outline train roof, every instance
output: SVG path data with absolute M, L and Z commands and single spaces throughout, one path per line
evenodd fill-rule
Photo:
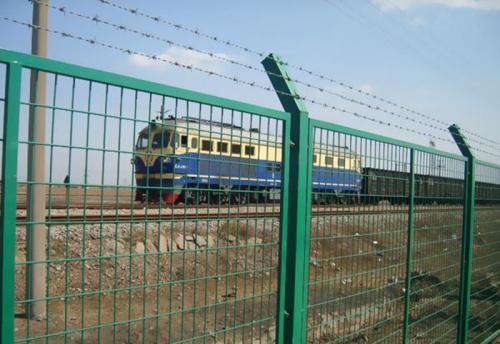
M 152 130 L 156 130 L 162 127 L 166 128 L 186 130 L 205 133 L 212 133 L 212 137 L 216 139 L 222 135 L 225 137 L 231 136 L 238 141 L 241 139 L 246 143 L 250 142 L 254 143 L 263 142 L 271 142 L 282 143 L 282 137 L 278 135 L 274 135 L 270 133 L 260 132 L 258 128 L 245 129 L 243 127 L 227 123 L 202 119 L 184 117 L 178 118 L 171 116 L 170 117 L 161 119 L 153 120 L 150 125 L 141 130 L 141 133 L 146 132 L 150 126 Z M 346 146 L 339 146 L 324 144 L 315 144 L 315 149 L 319 150 L 324 153 L 333 152 L 340 154 L 357 155 L 352 151 Z

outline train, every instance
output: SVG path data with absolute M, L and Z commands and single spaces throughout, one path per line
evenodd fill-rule
M 280 199 L 282 172 L 281 158 L 282 154 L 281 138 L 254 128 L 248 129 L 236 125 L 200 119 L 168 117 L 151 121 L 146 127 L 139 131 L 132 160 L 135 170 L 136 187 L 135 200 L 141 202 L 155 202 L 195 204 L 235 204 L 275 202 Z M 360 155 L 345 146 L 315 144 L 312 165 L 312 202 L 316 204 L 349 203 L 377 203 L 383 201 L 400 204 L 408 202 L 409 186 L 408 172 L 388 170 L 367 166 L 363 167 Z M 462 180 L 427 174 L 415 174 L 415 203 L 461 203 L 464 191 Z M 483 182 L 478 192 L 488 192 L 488 198 L 500 200 L 500 186 L 490 187 Z

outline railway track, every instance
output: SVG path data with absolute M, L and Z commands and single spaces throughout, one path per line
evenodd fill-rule
M 197 221 L 201 220 L 242 219 L 277 218 L 281 215 L 279 208 L 267 209 L 262 209 L 255 211 L 230 211 L 234 209 L 200 208 L 204 211 L 192 212 L 175 213 L 176 208 L 165 208 L 165 212 L 153 213 L 135 213 L 121 214 L 117 213 L 113 214 L 54 214 L 47 216 L 45 220 L 47 224 L 67 224 L 90 223 L 119 223 L 136 222 L 159 221 Z M 374 207 L 342 206 L 343 207 L 321 208 L 314 208 L 312 212 L 313 217 L 329 216 L 370 215 L 375 215 L 384 214 L 389 215 L 406 214 L 409 209 L 405 206 L 393 206 L 389 208 Z M 439 213 L 453 211 L 461 211 L 463 207 L 451 206 L 419 206 L 415 208 L 415 213 Z M 18 216 L 16 219 L 18 225 L 28 224 L 26 216 Z M 495 210 L 499 211 L 500 207 L 477 207 L 481 210 Z

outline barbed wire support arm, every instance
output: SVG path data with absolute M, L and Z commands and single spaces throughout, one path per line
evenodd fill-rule
M 306 247 L 308 233 L 307 229 L 308 207 L 303 205 L 311 202 L 307 199 L 308 177 L 307 165 L 309 138 L 309 116 L 304 104 L 298 95 L 294 84 L 287 72 L 284 64 L 278 55 L 270 54 L 262 63 L 285 111 L 291 114 L 290 129 L 289 171 L 284 171 L 288 176 L 288 199 L 283 200 L 282 206 L 288 206 L 288 222 L 283 225 L 284 230 L 281 239 L 281 251 L 285 250 L 280 267 L 277 343 L 305 343 L 305 323 L 307 319 L 307 308 L 304 304 L 307 299 L 307 286 L 305 282 L 308 278 L 308 258 L 309 253 Z
M 470 305 L 473 247 L 474 221 L 475 193 L 475 157 L 468 144 L 458 125 L 454 124 L 448 128 L 462 155 L 467 158 L 465 169 L 464 202 L 463 219 L 462 242 L 460 283 L 459 300 L 459 314 L 457 328 L 457 344 L 468 343 L 469 331 Z

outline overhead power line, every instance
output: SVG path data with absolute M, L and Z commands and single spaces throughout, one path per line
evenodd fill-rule
M 201 50 L 192 46 L 176 42 L 170 39 L 164 38 L 152 33 L 135 29 L 123 24 L 118 24 L 109 20 L 96 15 L 90 15 L 75 11 L 63 6 L 50 5 L 40 0 L 30 0 L 41 4 L 62 13 L 72 15 L 97 24 L 103 24 L 118 30 L 135 34 L 145 38 L 162 42 L 170 46 L 174 46 L 200 54 L 253 71 L 270 75 L 276 77 L 283 78 L 283 76 L 266 71 L 249 64 L 244 63 L 213 52 Z M 385 108 L 378 105 L 374 105 L 358 99 L 352 98 L 340 93 L 332 91 L 299 79 L 288 78 L 295 83 L 320 92 L 326 94 L 334 96 L 348 102 L 365 107 L 369 109 L 382 112 L 388 115 L 392 116 L 431 128 L 432 129 L 447 132 L 446 128 L 411 117 Z
M 111 0 L 96 0 L 101 3 L 121 10 L 134 15 L 143 17 L 158 23 L 161 23 L 182 31 L 188 32 L 197 36 L 255 55 L 261 58 L 267 58 L 267 54 L 234 42 L 229 40 L 223 39 L 215 35 L 209 34 L 201 31 L 163 18 L 159 16 L 146 13 L 137 8 L 130 7 L 123 5 Z M 347 83 L 315 72 L 301 66 L 281 61 L 284 65 L 335 85 L 340 86 L 349 90 L 387 104 L 417 116 L 434 122 L 444 127 L 437 130 L 446 130 L 451 124 L 434 117 L 415 110 L 362 89 L 358 88 Z M 306 86 L 310 84 L 294 80 L 298 83 Z M 499 147 L 500 143 L 489 141 Z M 326 89 L 325 93 L 337 96 L 338 95 L 330 93 Z M 479 143 L 484 144 L 484 142 L 475 140 Z
M 320 106 L 324 108 L 351 115 L 357 118 L 363 119 L 378 124 L 405 131 L 428 138 L 454 144 L 454 141 L 412 128 L 374 118 L 362 113 L 326 103 L 321 101 L 305 97 L 276 90 L 272 87 L 259 84 L 253 81 L 245 80 L 235 76 L 229 76 L 219 72 L 213 71 L 196 66 L 183 63 L 156 55 L 148 54 L 128 48 L 118 46 L 110 43 L 102 42 L 94 38 L 85 37 L 75 34 L 69 32 L 51 29 L 8 17 L 0 17 L 0 19 L 31 28 L 35 28 L 39 30 L 44 30 L 53 34 L 59 35 L 63 37 L 82 41 L 95 46 L 99 46 L 120 52 L 129 55 L 137 55 L 151 60 L 169 64 L 177 67 L 199 72 L 211 76 L 215 76 L 229 81 L 264 90 L 270 92 L 295 98 Z M 500 158 L 500 156 L 493 153 L 475 148 L 477 150 Z

